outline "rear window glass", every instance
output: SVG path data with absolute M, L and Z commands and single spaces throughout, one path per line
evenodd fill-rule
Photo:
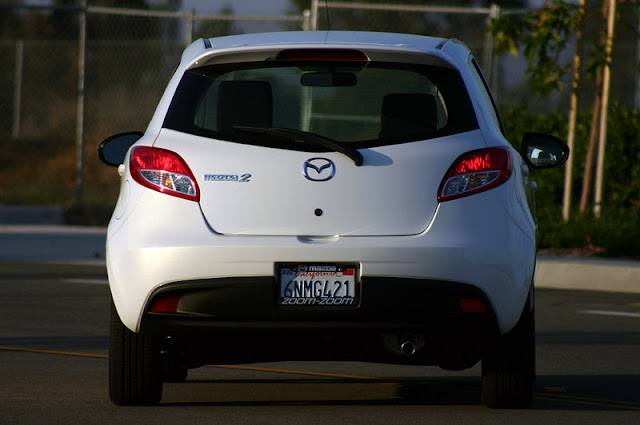
M 181 81 L 165 118 L 164 127 L 186 133 L 235 142 L 304 150 L 315 149 L 280 138 L 248 133 L 241 128 L 283 128 L 313 133 L 340 143 L 359 148 L 395 144 L 428 139 L 469 131 L 477 128 L 477 122 L 466 90 L 458 72 L 452 69 L 434 66 L 373 62 L 351 64 L 343 62 L 307 62 L 301 63 L 266 61 L 257 63 L 213 65 L 187 71 Z

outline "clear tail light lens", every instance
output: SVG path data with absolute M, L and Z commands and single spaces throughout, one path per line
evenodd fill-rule
M 440 186 L 437 199 L 442 202 L 451 200 L 485 191 L 500 185 L 509 179 L 512 171 L 512 163 L 511 154 L 508 148 L 495 147 L 473 151 L 462 155 L 455 161 L 446 174 Z
M 157 191 L 174 196 L 198 202 L 199 200 L 199 190 L 194 176 L 184 160 L 177 153 L 164 149 L 144 146 L 134 147 L 130 157 L 130 169 L 133 179 L 144 186 Z

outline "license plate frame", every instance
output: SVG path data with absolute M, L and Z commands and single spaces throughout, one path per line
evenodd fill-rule
M 275 269 L 277 306 L 284 308 L 309 309 L 349 309 L 358 307 L 360 302 L 360 268 L 358 264 L 350 263 L 323 263 L 310 262 L 306 263 L 277 263 Z

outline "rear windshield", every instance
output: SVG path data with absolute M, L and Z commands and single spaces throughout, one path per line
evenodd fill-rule
M 304 150 L 323 150 L 322 147 L 302 145 L 275 135 L 246 132 L 247 128 L 281 128 L 313 133 L 336 142 L 358 148 L 396 144 L 445 136 L 477 129 L 478 125 L 470 100 L 459 73 L 455 70 L 436 66 L 375 62 L 358 63 L 332 62 L 265 62 L 213 65 L 189 70 L 184 75 L 175 94 L 164 122 L 164 128 L 211 138 L 249 144 Z

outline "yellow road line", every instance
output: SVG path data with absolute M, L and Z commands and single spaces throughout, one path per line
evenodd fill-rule
M 583 397 L 564 395 L 553 395 L 538 393 L 534 394 L 534 398 L 538 400 L 542 400 L 568 403 L 584 405 L 605 407 L 630 410 L 640 410 L 640 403 L 601 399 L 597 398 Z
M 317 376 L 340 378 L 359 380 L 377 381 L 387 385 L 395 385 L 394 383 L 384 382 L 380 382 L 381 379 L 374 377 L 354 375 L 333 373 L 318 372 L 294 370 L 271 368 L 265 368 L 250 366 L 226 365 L 208 365 L 206 366 L 217 368 L 222 368 L 243 370 L 247 370 L 267 372 L 277 373 L 294 374 Z
M 209 367 L 242 370 L 249 370 L 265 372 L 290 374 L 294 374 L 329 377 L 351 379 L 357 380 L 380 381 L 380 379 L 374 377 L 354 375 L 330 373 L 306 371 L 271 368 L 264 368 L 248 366 L 232 365 L 205 365 Z M 0 346 L 0 350 L 47 354 L 64 355 L 71 356 L 93 358 L 108 358 L 108 355 L 51 350 L 35 349 L 16 347 Z M 386 385 L 396 385 L 393 383 L 379 382 Z
M 243 370 L 250 370 L 266 372 L 292 374 L 297 374 L 317 376 L 334 377 L 361 380 L 379 381 L 379 379 L 374 377 L 329 373 L 304 371 L 270 368 L 264 368 L 248 366 L 232 365 L 206 365 L 210 367 Z M 97 354 L 73 352 L 53 350 L 35 349 L 16 347 L 0 346 L 0 350 L 48 354 L 64 355 L 71 356 L 94 358 L 107 358 L 110 356 L 103 354 Z
M 578 404 L 582 405 L 595 406 L 632 410 L 640 410 L 640 403 L 585 397 L 581 397 L 564 394 L 556 394 L 534 393 L 534 399 L 540 400 Z M 275 373 L 293 374 L 328 377 L 358 380 L 373 381 L 385 385 L 397 385 L 397 383 L 385 382 L 375 377 L 333 373 L 318 372 L 272 368 L 266 368 L 250 366 L 230 365 L 206 365 L 209 367 L 225 369 L 246 370 Z M 35 349 L 16 347 L 0 346 L 0 350 L 33 353 L 61 355 L 90 358 L 100 358 L 105 359 L 109 357 L 107 354 L 98 354 L 39 349 Z
M 97 358 L 108 358 L 108 355 L 99 354 L 83 353 L 62 351 L 52 350 L 34 349 L 15 347 L 0 346 L 0 350 L 14 351 L 35 353 L 63 355 L 80 357 Z

